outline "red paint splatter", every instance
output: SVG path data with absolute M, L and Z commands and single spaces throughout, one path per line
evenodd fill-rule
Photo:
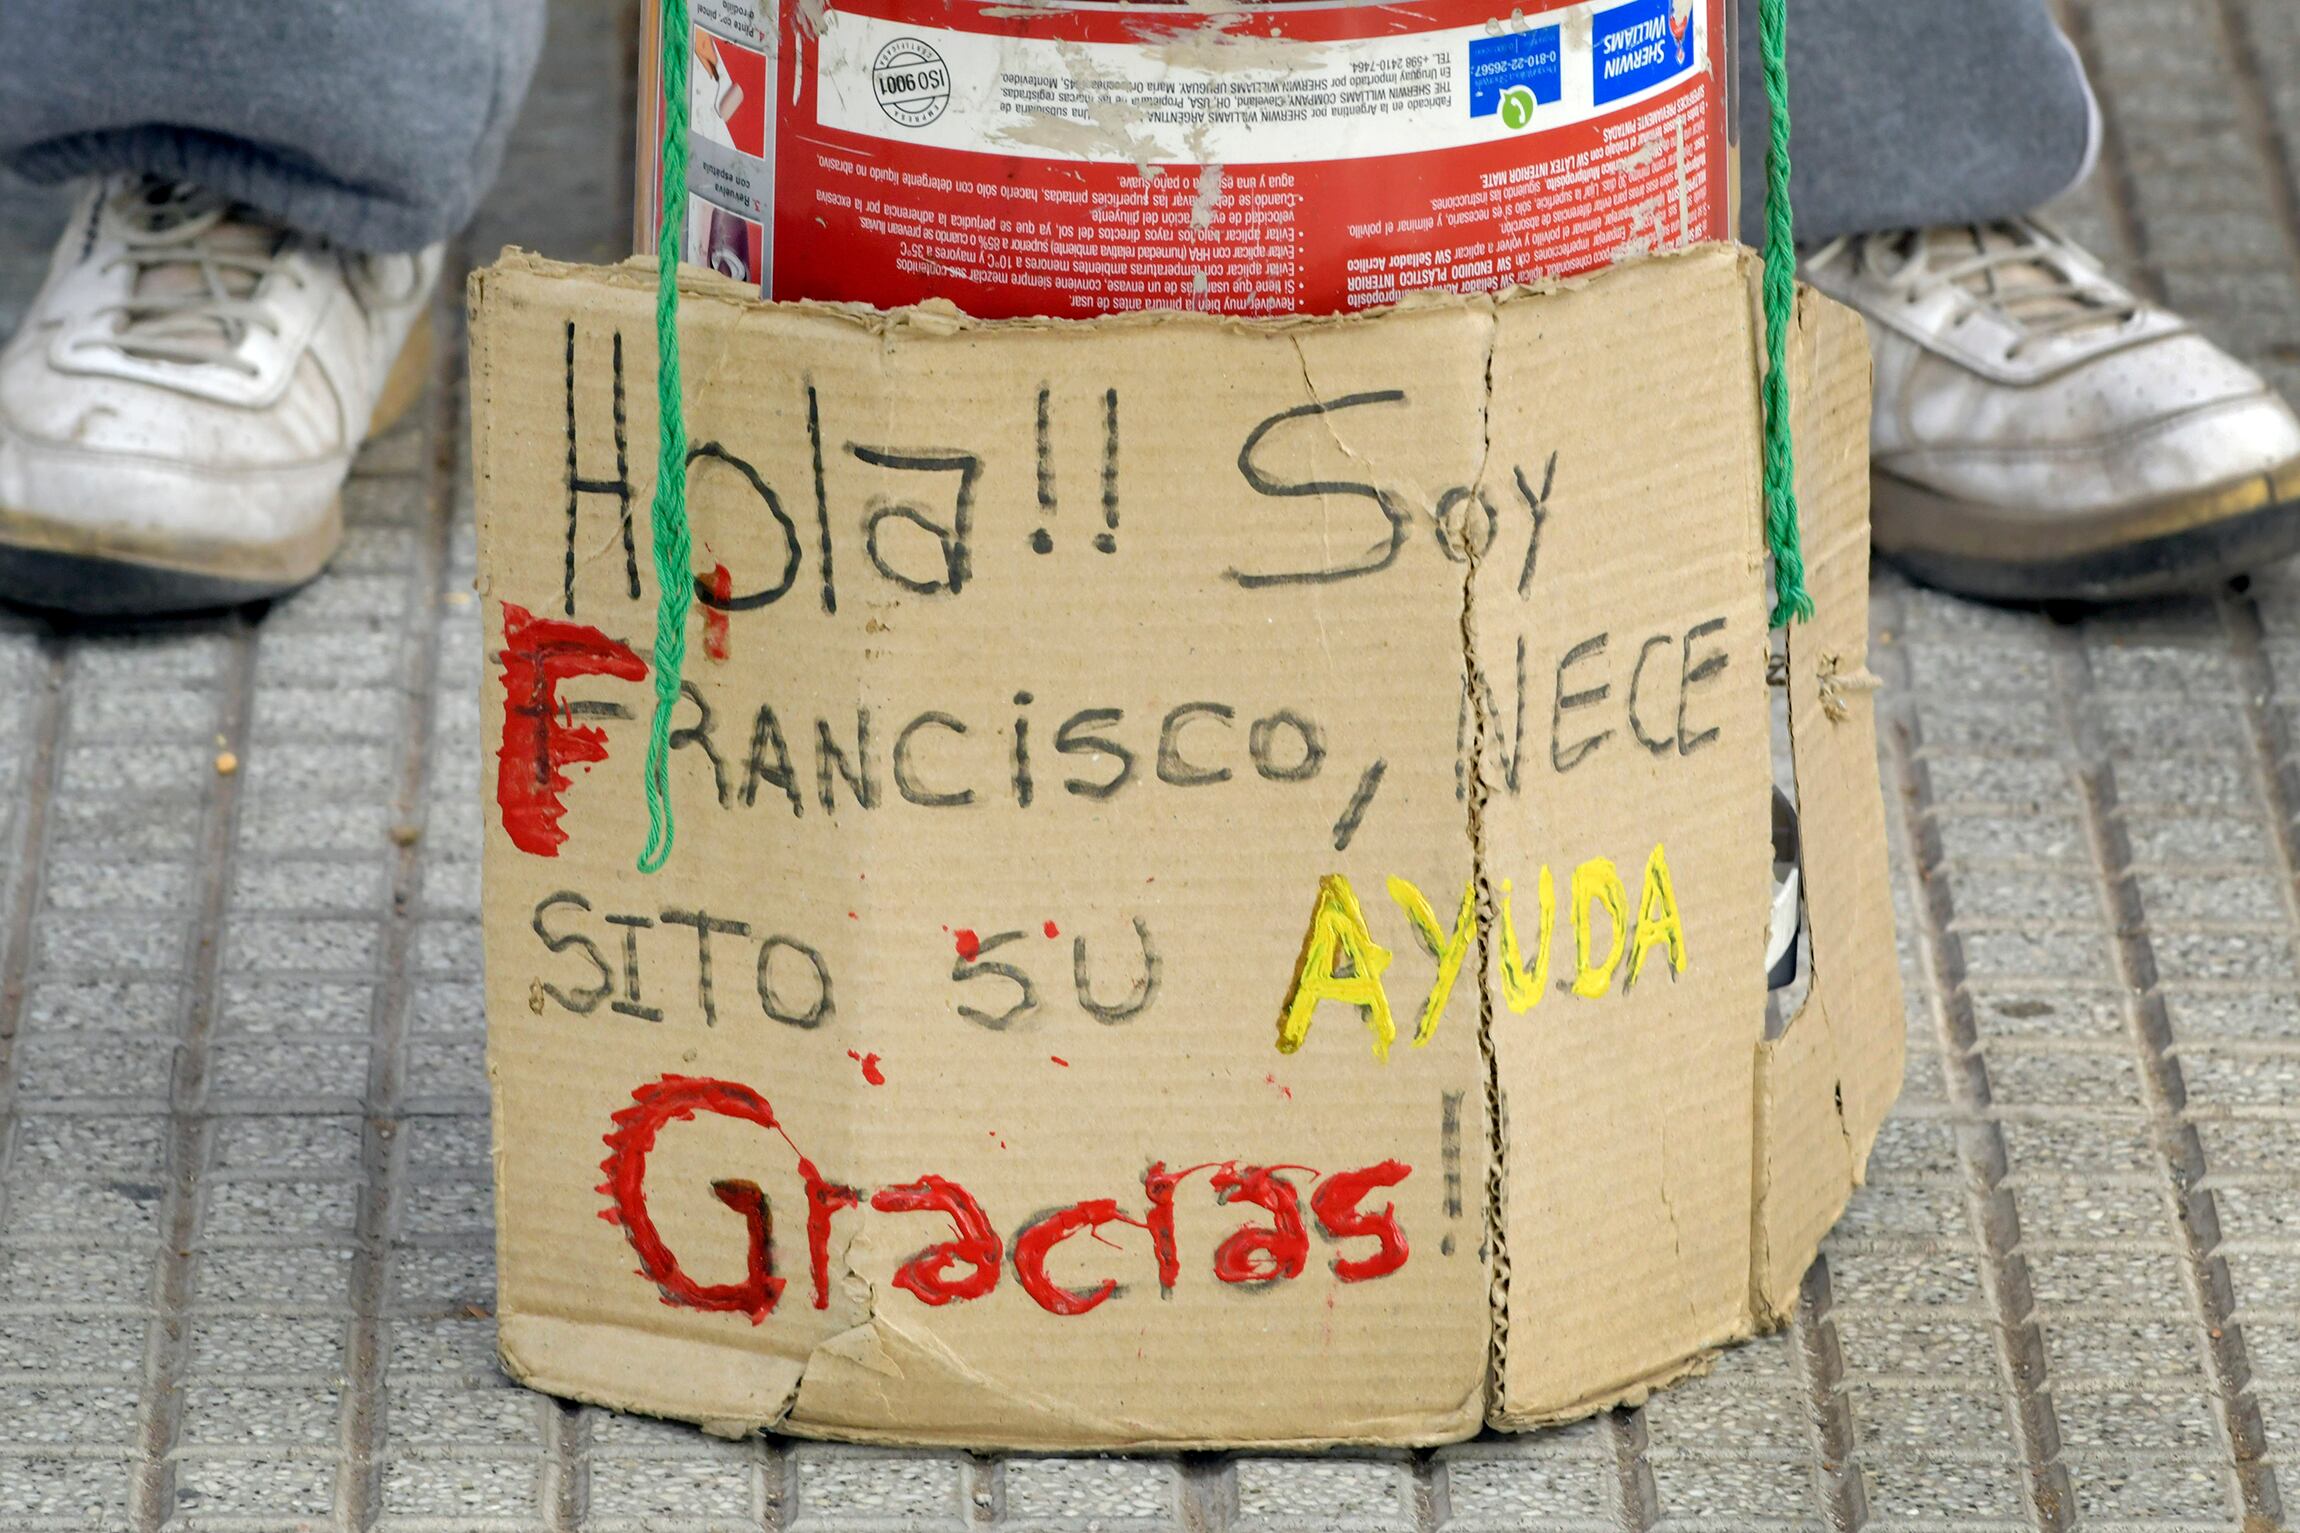
M 876 1052 L 864 1054 L 850 1049 L 847 1056 L 860 1064 L 863 1077 L 867 1083 L 873 1086 L 881 1086 L 885 1084 L 885 1078 L 880 1068 L 881 1058 Z
M 1265 1082 L 1281 1092 L 1287 1100 L 1292 1100 L 1293 1094 L 1290 1087 L 1276 1081 L 1273 1074 L 1266 1074 Z
M 1044 934 L 1049 940 L 1059 938 L 1060 932 L 1055 920 L 1050 919 L 1045 921 L 1043 927 Z
M 855 911 L 851 910 L 847 913 L 848 919 L 859 921 L 859 914 Z
M 956 952 L 963 961 L 972 962 L 978 957 L 981 950 L 981 941 L 974 929 L 960 928 L 954 934 Z
M 565 809 L 560 795 L 571 785 L 565 766 L 605 761 L 608 755 L 606 733 L 597 727 L 575 727 L 570 711 L 555 693 L 559 681 L 580 676 L 603 675 L 633 682 L 646 678 L 647 666 L 632 650 L 591 627 L 537 616 L 508 601 L 504 605 L 504 646 L 499 656 L 505 695 L 497 790 L 503 825 L 514 845 L 532 855 L 555 858 L 568 836 L 559 823 Z
M 1069 1068 L 1069 1062 L 1065 1059 L 1059 1056 L 1050 1055 L 1049 1058 L 1055 1065 L 1065 1068 Z
M 729 658 L 729 618 L 724 610 L 704 604 L 702 645 L 707 656 L 714 661 L 723 662 Z M 732 596 L 731 574 L 724 564 L 716 564 L 710 578 L 708 588 L 713 598 L 723 603 Z

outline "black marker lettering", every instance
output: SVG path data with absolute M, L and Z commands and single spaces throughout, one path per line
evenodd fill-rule
M 575 391 L 576 373 L 576 324 L 570 319 L 565 328 L 566 510 L 563 607 L 566 615 L 574 616 L 579 495 L 606 494 L 616 496 L 629 595 L 635 601 L 641 596 L 632 511 L 633 489 L 629 476 L 622 334 L 617 330 L 612 337 L 612 416 L 616 463 L 615 477 L 609 480 L 580 476 L 578 465 Z
M 789 936 L 771 935 L 762 942 L 756 968 L 757 989 L 762 1008 L 770 1019 L 789 1025 L 810 1029 L 820 1026 L 832 1016 L 834 1010 L 830 972 L 822 955 L 812 947 Z M 774 955 L 779 949 L 795 953 L 812 967 L 817 993 L 813 1004 L 803 1011 L 790 1007 L 778 994 L 772 975 Z
M 1725 630 L 1727 622 L 1724 616 L 1696 625 L 1685 634 L 1681 662 L 1681 682 L 1677 720 L 1677 746 L 1680 756 L 1689 755 L 1719 738 L 1721 730 L 1716 727 L 1688 735 L 1686 709 L 1692 687 L 1713 679 L 1727 668 L 1729 657 L 1724 649 L 1712 650 L 1696 664 L 1692 659 L 1694 641 Z
M 1137 759 L 1132 751 L 1110 736 L 1087 734 L 1085 730 L 1117 726 L 1123 719 L 1123 711 L 1116 709 L 1087 709 L 1071 716 L 1057 729 L 1054 739 L 1056 752 L 1067 755 L 1103 754 L 1115 758 L 1119 767 L 1113 776 L 1101 783 L 1081 778 L 1068 779 L 1064 786 L 1070 794 L 1105 801 L 1115 795 L 1132 779 Z
M 1249 573 L 1229 569 L 1227 577 L 1248 589 L 1286 584 L 1327 583 L 1383 571 L 1396 561 L 1410 531 L 1409 513 L 1392 495 L 1368 483 L 1315 480 L 1293 483 L 1273 478 L 1255 463 L 1256 451 L 1273 431 L 1292 422 L 1325 416 L 1366 405 L 1407 402 L 1403 390 L 1385 390 L 1350 395 L 1288 409 L 1264 420 L 1250 432 L 1236 459 L 1239 473 L 1257 494 L 1274 498 L 1317 498 L 1346 495 L 1367 498 L 1378 507 L 1387 521 L 1387 536 L 1370 547 L 1366 558 L 1357 563 L 1313 571 L 1278 573 Z
M 595 943 L 581 934 L 572 932 L 555 933 L 546 929 L 545 914 L 555 908 L 566 906 L 588 913 L 592 908 L 588 900 L 572 891 L 562 891 L 548 896 L 536 906 L 532 919 L 532 929 L 550 952 L 557 954 L 578 947 L 597 972 L 599 981 L 595 988 L 566 992 L 547 982 L 541 982 L 542 993 L 567 1010 L 578 1015 L 591 1015 L 612 990 L 613 972 Z
M 710 765 L 714 781 L 716 802 L 723 808 L 730 804 L 730 791 L 724 764 L 711 738 L 713 715 L 698 688 L 691 682 L 681 681 L 681 696 L 694 704 L 698 714 L 697 722 L 693 726 L 672 731 L 668 738 L 668 748 L 673 751 L 689 747 L 701 748 Z
M 825 813 L 835 813 L 834 777 L 844 780 L 859 807 L 866 810 L 874 809 L 878 802 L 878 792 L 870 761 L 869 710 L 858 706 L 854 766 L 850 768 L 846 752 L 833 741 L 828 721 L 816 721 L 816 772 L 819 801 Z
M 990 1030 L 1003 1030 L 1016 1020 L 1035 1010 L 1038 1004 L 1036 988 L 1028 975 L 1014 965 L 980 961 L 979 956 L 1024 938 L 1022 932 L 1010 931 L 981 938 L 976 960 L 960 959 L 954 964 L 951 976 L 954 982 L 964 982 L 986 975 L 1005 979 L 1018 988 L 1019 997 L 1005 1012 L 993 1015 L 962 1003 L 957 1006 L 959 1015 Z
M 1143 966 L 1125 999 L 1115 1004 L 1105 1005 L 1094 1000 L 1090 984 L 1086 939 L 1082 934 L 1073 937 L 1073 976 L 1076 998 L 1081 1008 L 1102 1024 L 1116 1024 L 1129 1020 L 1147 1010 L 1157 995 L 1161 978 L 1162 962 L 1144 920 L 1138 916 L 1131 919 L 1140 946 Z
M 1227 722 L 1235 717 L 1234 709 L 1225 704 L 1201 702 L 1178 705 L 1166 715 L 1161 728 L 1156 771 L 1160 780 L 1174 786 L 1188 787 L 1216 784 L 1229 780 L 1233 774 L 1228 767 L 1206 768 L 1195 766 L 1182 757 L 1180 746 L 1182 728 L 1193 718 L 1203 716 Z
M 1550 749 L 1553 768 L 1560 773 L 1571 770 L 1598 748 L 1613 732 L 1607 729 L 1567 746 L 1562 742 L 1562 724 L 1566 712 L 1596 706 L 1610 695 L 1609 683 L 1601 683 L 1593 688 L 1570 694 L 1566 691 L 1566 672 L 1575 665 L 1604 653 L 1610 636 L 1601 634 L 1584 641 L 1569 651 L 1556 668 L 1552 737 Z
M 1653 755 L 1666 754 L 1677 746 L 1676 734 L 1656 738 L 1648 734 L 1642 723 L 1640 708 L 1641 689 L 1648 661 L 1657 652 L 1664 652 L 1676 646 L 1669 635 L 1650 636 L 1644 643 L 1632 671 L 1627 700 L 1627 716 L 1633 738 Z M 1679 712 L 1679 727 L 1682 728 L 1682 708 Z
M 920 595 L 959 594 L 971 574 L 970 539 L 974 489 L 983 463 L 975 454 L 955 452 L 899 452 L 849 443 L 846 450 L 860 461 L 882 468 L 921 472 L 952 472 L 959 475 L 951 521 L 947 526 L 932 519 L 920 507 L 875 496 L 864 523 L 866 552 L 880 574 L 900 587 Z M 905 521 L 931 534 L 941 546 L 942 572 L 937 579 L 922 580 L 893 569 L 880 543 L 881 530 L 889 520 Z
M 1482 490 L 1471 487 L 1457 487 L 1446 491 L 1437 501 L 1434 514 L 1436 540 L 1441 552 L 1450 562 L 1467 563 L 1486 554 L 1498 538 L 1499 511 Z M 1486 525 L 1484 538 L 1473 549 L 1466 540 L 1457 542 L 1452 522 L 1459 517 L 1465 535 L 1471 524 L 1471 508 L 1483 510 Z
M 715 918 L 700 910 L 690 912 L 666 909 L 659 916 L 664 925 L 682 925 L 692 927 L 697 935 L 697 959 L 698 995 L 706 1026 L 716 1026 L 716 1016 L 710 941 L 713 934 L 748 937 L 750 929 L 746 923 Z
M 1249 753 L 1259 775 L 1266 780 L 1276 782 L 1307 782 L 1317 776 L 1327 752 L 1322 730 L 1313 722 L 1290 710 L 1281 709 L 1254 722 L 1249 731 Z M 1292 731 L 1299 743 L 1299 759 L 1290 765 L 1281 765 L 1276 752 L 1276 738 L 1280 730 Z
M 609 924 L 624 927 L 623 948 L 625 994 L 611 1003 L 611 1011 L 646 1021 L 659 1022 L 664 1019 L 661 1010 L 642 1005 L 637 940 L 637 931 L 655 925 L 649 917 L 609 914 L 604 918 Z
M 691 447 L 688 458 L 690 485 L 697 460 L 708 459 L 726 464 L 738 472 L 783 532 L 786 548 L 786 564 L 776 584 L 738 596 L 719 597 L 705 578 L 694 577 L 695 599 L 710 609 L 725 612 L 740 612 L 761 609 L 780 599 L 794 585 L 801 559 L 800 545 L 796 528 L 777 497 L 751 464 L 728 451 L 716 440 Z
M 1540 491 L 1537 495 L 1530 487 L 1522 466 L 1514 471 L 1515 483 L 1527 506 L 1531 522 L 1528 550 L 1516 590 L 1522 599 L 1528 595 L 1535 575 L 1543 531 L 1549 514 L 1549 502 L 1557 466 L 1558 454 L 1554 451 L 1547 460 Z
M 917 778 L 911 757 L 914 736 L 922 730 L 936 728 L 961 736 L 968 734 L 967 726 L 960 720 L 946 713 L 930 711 L 910 720 L 896 736 L 892 752 L 892 773 L 899 795 L 907 802 L 926 807 L 963 807 L 975 803 L 975 793 L 971 788 L 941 792 L 926 787 Z
M 1015 721 L 1013 755 L 1013 787 L 1016 800 L 1019 807 L 1028 808 L 1034 800 L 1034 782 L 1029 755 L 1027 716 L 1018 715 Z M 1031 693 L 1025 691 L 1014 694 L 1014 704 L 1019 708 L 1029 706 L 1034 700 Z
M 763 705 L 756 716 L 746 768 L 743 801 L 746 806 L 755 805 L 760 782 L 764 782 L 781 790 L 788 799 L 794 817 L 803 817 L 803 797 L 786 743 L 773 708 Z

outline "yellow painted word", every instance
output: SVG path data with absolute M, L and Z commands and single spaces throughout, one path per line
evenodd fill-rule
M 1587 1000 L 1608 995 L 1618 974 L 1624 993 L 1635 985 L 1658 948 L 1673 975 L 1685 972 L 1687 961 L 1682 921 L 1663 846 L 1657 843 L 1647 861 L 1634 925 L 1630 920 L 1628 892 L 1614 863 L 1601 857 L 1584 862 L 1570 875 L 1568 917 L 1573 936 L 1574 974 L 1558 987 Z M 1303 1045 L 1318 1007 L 1330 1001 L 1357 1008 L 1371 1032 L 1375 1057 L 1385 1060 L 1398 1031 L 1383 976 L 1394 956 L 1375 939 L 1358 898 L 1345 876 L 1332 874 L 1321 878 L 1307 933 L 1279 1017 L 1277 1050 L 1290 1055 Z M 1449 932 L 1422 891 L 1404 879 L 1392 877 L 1386 887 L 1419 944 L 1437 965 L 1412 1042 L 1417 1048 L 1431 1041 L 1478 931 L 1476 886 L 1467 885 Z M 1501 881 L 1499 902 L 1499 981 L 1503 1001 L 1515 1015 L 1533 1010 L 1549 987 L 1550 952 L 1557 916 L 1553 876 L 1545 864 L 1537 877 L 1538 925 L 1529 965 L 1519 939 L 1512 880 Z M 1597 911 L 1604 919 L 1605 952 L 1595 953 Z

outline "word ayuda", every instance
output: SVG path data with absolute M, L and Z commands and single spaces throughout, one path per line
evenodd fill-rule
M 1557 987 L 1585 1000 L 1606 997 L 1619 974 L 1624 993 L 1635 985 L 1656 949 L 1664 952 L 1671 977 L 1684 972 L 1687 962 L 1683 925 L 1663 845 L 1657 843 L 1647 861 L 1634 923 L 1623 878 L 1611 860 L 1595 857 L 1575 867 L 1569 882 L 1568 917 L 1573 943 L 1574 972 Z M 1278 1022 L 1277 1051 L 1289 1055 L 1303 1046 L 1319 1006 L 1331 1002 L 1356 1008 L 1370 1028 L 1375 1056 L 1385 1060 L 1398 1032 L 1384 977 L 1394 955 L 1375 940 L 1358 896 L 1345 876 L 1323 877 Z M 1464 962 L 1477 938 L 1479 921 L 1475 881 L 1466 886 L 1450 933 L 1420 888 L 1393 876 L 1386 885 L 1419 944 L 1437 965 L 1412 1044 L 1422 1047 L 1434 1036 Z M 1501 881 L 1498 920 L 1498 977 L 1504 1002 L 1515 1015 L 1533 1010 L 1549 988 L 1552 940 L 1557 923 L 1555 880 L 1545 864 L 1536 881 L 1538 910 L 1530 964 L 1519 939 L 1513 880 Z M 1601 913 L 1607 938 L 1600 952 L 1595 927 Z

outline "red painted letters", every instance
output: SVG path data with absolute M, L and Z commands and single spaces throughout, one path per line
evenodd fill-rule
M 867 1201 L 879 1213 L 936 1213 L 950 1220 L 952 1237 L 914 1252 L 896 1271 L 891 1282 L 933 1308 L 993 1294 L 1009 1260 L 1019 1285 L 1042 1310 L 1062 1318 L 1088 1314 L 1119 1293 L 1119 1279 L 1108 1276 L 1084 1288 L 1065 1288 L 1047 1270 L 1062 1243 L 1084 1233 L 1119 1251 L 1126 1249 L 1100 1235 L 1105 1226 L 1120 1225 L 1147 1232 L 1158 1282 L 1169 1293 L 1182 1278 L 1175 1215 L 1177 1189 L 1189 1177 L 1203 1171 L 1219 1205 L 1247 1204 L 1268 1212 L 1270 1221 L 1236 1228 L 1212 1253 L 1213 1276 L 1232 1285 L 1270 1284 L 1296 1278 L 1305 1270 L 1309 1246 L 1300 1191 L 1284 1172 L 1316 1178 L 1309 1202 L 1321 1232 L 1335 1240 L 1362 1238 L 1377 1242 L 1372 1253 L 1334 1259 L 1331 1269 L 1343 1284 L 1374 1280 L 1399 1270 L 1411 1254 L 1394 1203 L 1370 1213 L 1359 1206 L 1373 1190 L 1400 1185 L 1412 1172 L 1406 1164 L 1392 1160 L 1320 1177 L 1311 1167 L 1203 1163 L 1172 1171 L 1153 1161 L 1142 1178 L 1148 1207 L 1139 1219 L 1108 1198 L 1088 1199 L 1032 1218 L 1004 1245 L 981 1204 L 963 1186 L 934 1174 L 878 1189 Z M 731 1176 L 708 1183 L 716 1199 L 744 1219 L 745 1277 L 732 1283 L 702 1284 L 690 1276 L 663 1239 L 647 1208 L 648 1157 L 663 1127 L 709 1113 L 770 1129 L 792 1154 L 806 1202 L 806 1241 L 816 1310 L 829 1308 L 830 1240 L 834 1215 L 864 1202 L 858 1189 L 830 1181 L 797 1148 L 764 1097 L 740 1083 L 669 1075 L 634 1090 L 632 1104 L 615 1113 L 600 1190 L 612 1199 L 600 1217 L 621 1226 L 666 1305 L 743 1314 L 758 1324 L 773 1312 L 787 1284 L 773 1272 L 773 1219 L 768 1197 L 756 1181 Z
M 565 766 L 605 761 L 608 753 L 603 729 L 576 725 L 557 697 L 557 683 L 573 676 L 602 675 L 635 682 L 647 676 L 647 666 L 633 651 L 594 628 L 567 621 L 538 617 L 509 602 L 503 604 L 504 644 L 500 657 L 505 694 L 504 721 L 500 746 L 497 797 L 505 830 L 518 848 L 535 856 L 554 857 L 568 836 L 559 823 L 565 809 L 560 796 L 570 785 Z
M 1215 1173 L 1211 1182 L 1222 1204 L 1241 1201 L 1267 1209 L 1273 1216 L 1273 1225 L 1244 1225 L 1218 1246 L 1214 1259 L 1215 1276 L 1227 1283 L 1256 1283 L 1299 1277 L 1307 1260 L 1308 1238 L 1301 1214 L 1299 1194 L 1290 1182 L 1274 1173 L 1280 1170 L 1305 1168 L 1249 1166 L 1241 1169 L 1226 1165 Z
M 941 1212 L 951 1217 L 957 1238 L 922 1249 L 901 1265 L 893 1279 L 894 1285 L 907 1290 L 932 1307 L 980 1297 L 995 1289 L 1003 1259 L 1003 1246 L 976 1200 L 962 1188 L 931 1173 L 912 1183 L 882 1188 L 872 1196 L 871 1207 L 882 1212 Z M 960 1262 L 972 1264 L 972 1272 L 954 1281 L 946 1276 L 951 1265 Z
M 1322 1231 L 1336 1239 L 1369 1236 L 1381 1242 L 1375 1252 L 1362 1258 L 1336 1258 L 1331 1266 L 1340 1282 L 1356 1283 L 1388 1275 L 1404 1265 L 1409 1255 L 1408 1243 L 1398 1223 L 1394 1204 L 1385 1204 L 1378 1215 L 1364 1213 L 1358 1205 L 1372 1189 L 1400 1184 L 1411 1174 L 1410 1168 L 1394 1159 L 1354 1171 L 1336 1173 L 1319 1184 L 1312 1196 L 1312 1208 Z
M 1096 1230 L 1114 1222 L 1144 1228 L 1143 1222 L 1122 1214 L 1114 1200 L 1097 1198 L 1051 1213 L 1024 1227 L 1014 1239 L 1013 1258 L 1017 1278 L 1024 1290 L 1045 1310 L 1060 1317 L 1082 1315 L 1098 1307 L 1117 1290 L 1115 1279 L 1104 1279 L 1094 1287 L 1077 1291 L 1057 1285 L 1045 1271 L 1047 1258 L 1058 1244 L 1083 1230 Z

